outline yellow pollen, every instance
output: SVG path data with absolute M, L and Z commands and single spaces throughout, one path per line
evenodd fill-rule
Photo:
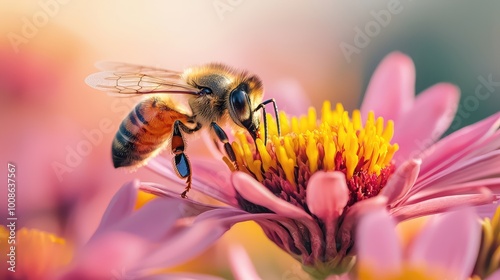
M 330 101 L 324 101 L 319 120 L 315 108 L 309 108 L 307 115 L 299 117 L 288 117 L 284 112 L 280 112 L 279 116 L 282 132 L 281 137 L 278 136 L 276 121 L 271 115 L 267 114 L 268 128 L 268 142 L 266 147 L 263 142 L 264 126 L 260 128 L 261 139 L 257 139 L 256 143 L 250 142 L 244 133 L 236 133 L 236 141 L 232 143 L 240 170 L 253 174 L 259 181 L 263 181 L 263 175 L 271 168 L 276 169 L 280 167 L 285 174 L 287 180 L 295 185 L 296 170 L 298 166 L 298 162 L 307 159 L 305 163 L 311 173 L 320 170 L 339 170 L 340 166 L 336 166 L 336 162 L 341 162 L 345 164 L 345 171 L 347 179 L 352 178 L 357 172 L 362 171 L 379 175 L 382 169 L 390 164 L 394 154 L 398 149 L 398 145 L 390 143 L 394 133 L 394 124 L 392 120 L 386 121 L 381 117 L 376 118 L 373 112 L 369 113 L 364 124 L 359 110 L 352 111 L 351 116 L 339 102 L 333 110 Z

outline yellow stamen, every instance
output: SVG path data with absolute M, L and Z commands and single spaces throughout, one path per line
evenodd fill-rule
M 339 170 L 343 167 L 348 180 L 361 171 L 380 175 L 381 170 L 390 164 L 394 154 L 398 149 L 398 145 L 390 143 L 394 133 L 394 123 L 390 120 L 386 122 L 382 117 L 376 118 L 373 112 L 369 113 L 364 125 L 359 110 L 354 110 L 351 118 L 348 113 L 340 103 L 336 104 L 333 110 L 330 102 L 327 101 L 323 103 L 319 121 L 315 109 L 310 108 L 307 115 L 299 117 L 289 117 L 281 111 L 279 117 L 281 123 L 282 133 L 281 137 L 277 136 L 276 121 L 271 115 L 267 115 L 269 140 L 266 148 L 260 138 L 255 143 L 249 143 L 244 133 L 236 133 L 237 140 L 232 144 L 240 167 L 244 167 L 259 180 L 263 180 L 263 176 L 271 167 L 282 169 L 290 183 L 295 184 L 297 161 L 305 159 L 299 158 L 299 154 L 307 156 L 306 162 L 311 173 L 320 170 Z M 336 157 L 340 154 L 341 166 L 336 166 Z M 264 137 L 264 128 L 261 127 L 260 135 Z M 261 154 L 256 160 L 255 153 Z
M 272 160 L 272 159 L 267 149 L 264 145 L 264 143 L 262 139 L 256 139 L 256 143 L 259 153 L 261 156 L 264 170 L 268 170 L 271 167 L 276 168 L 276 162 Z
M 317 171 L 318 167 L 318 157 L 319 157 L 316 140 L 315 141 L 314 135 L 310 134 L 309 134 L 307 147 L 306 148 L 306 153 L 308 157 L 309 167 L 310 171 L 313 172 Z
M 295 167 L 293 159 L 289 158 L 288 157 L 286 153 L 285 149 L 283 146 L 279 146 L 277 152 L 277 156 L 278 160 L 282 167 L 285 173 L 286 179 L 292 183 L 293 184 L 295 184 L 294 165 Z

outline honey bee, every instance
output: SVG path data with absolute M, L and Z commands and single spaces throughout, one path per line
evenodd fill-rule
M 227 136 L 221 126 L 228 124 L 236 128 L 244 128 L 254 140 L 259 137 L 260 117 L 256 112 L 261 110 L 265 117 L 265 104 L 273 103 L 273 108 L 277 119 L 278 110 L 274 98 L 263 101 L 263 85 L 258 77 L 245 71 L 239 71 L 222 64 L 215 63 L 189 68 L 182 72 L 130 64 L 109 62 L 96 65 L 104 72 L 93 73 L 86 78 L 86 83 L 96 89 L 123 96 L 149 95 L 140 101 L 122 122 L 112 143 L 112 158 L 114 167 L 138 167 L 144 165 L 148 159 L 158 154 L 162 149 L 170 147 L 173 154 L 173 166 L 180 179 L 186 179 L 186 186 L 181 195 L 184 199 L 191 187 L 192 176 L 190 162 L 185 152 L 185 135 L 194 133 L 204 128 L 211 130 L 215 141 L 221 142 L 228 157 L 237 168 L 236 158 Z M 264 116 L 265 141 L 267 141 L 267 122 Z

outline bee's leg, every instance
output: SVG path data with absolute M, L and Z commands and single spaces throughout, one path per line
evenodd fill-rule
M 267 145 L 268 135 L 267 117 L 266 114 L 265 105 L 269 103 L 273 103 L 273 107 L 277 124 L 278 135 L 281 136 L 281 127 L 279 118 L 277 105 L 275 99 L 269 99 L 265 101 L 264 101 L 258 105 L 254 111 L 255 112 L 261 109 L 262 109 L 263 112 L 264 128 L 265 133 L 264 144 Z
M 236 157 L 233 149 L 230 143 L 229 142 L 227 135 L 224 131 L 217 123 L 213 122 L 212 121 L 211 126 L 211 127 L 215 133 L 216 137 L 217 135 L 218 140 L 224 144 L 224 148 L 226 152 L 227 155 L 237 169 L 238 169 L 238 166 L 236 161 Z
M 191 129 L 181 122 L 182 121 L 176 120 L 173 127 L 173 132 L 171 142 L 172 153 L 174 154 L 174 159 L 173 161 L 175 169 L 179 177 L 186 180 L 187 185 L 184 192 L 182 192 L 181 197 L 186 198 L 189 191 L 191 187 L 192 179 L 191 168 L 189 160 L 187 156 L 184 152 L 185 148 L 185 142 L 181 132 L 181 130 L 186 133 L 191 133 L 199 129 L 201 127 L 198 123 L 197 128 Z

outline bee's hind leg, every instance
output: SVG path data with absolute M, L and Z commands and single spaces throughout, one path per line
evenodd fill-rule
M 191 133 L 199 129 L 199 124 L 195 129 L 191 129 L 181 122 L 182 121 L 176 120 L 173 127 L 173 132 L 171 142 L 172 153 L 174 154 L 173 164 L 176 171 L 179 177 L 186 180 L 186 186 L 184 191 L 181 195 L 182 198 L 186 198 L 188 193 L 191 188 L 192 179 L 191 166 L 189 160 L 187 156 L 184 152 L 185 148 L 185 142 L 181 130 L 186 133 Z
M 213 122 L 211 124 L 211 128 L 212 128 L 216 135 L 218 140 L 224 144 L 224 148 L 228 157 L 234 165 L 236 169 L 237 170 L 238 170 L 238 166 L 233 148 L 229 142 L 227 135 L 224 131 L 217 123 Z

